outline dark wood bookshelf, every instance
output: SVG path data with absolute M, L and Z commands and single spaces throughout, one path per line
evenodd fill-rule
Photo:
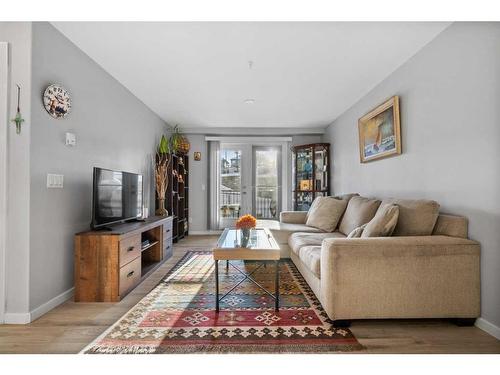
M 172 155 L 172 160 L 168 171 L 169 177 L 169 184 L 166 195 L 166 208 L 173 217 L 173 234 L 172 236 L 173 242 L 177 242 L 181 239 L 188 235 L 189 225 L 188 226 L 189 210 L 189 160 L 188 155 Z

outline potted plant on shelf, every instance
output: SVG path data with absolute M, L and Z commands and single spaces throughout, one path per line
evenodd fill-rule
M 241 247 L 247 247 L 250 238 L 251 230 L 252 229 L 256 227 L 256 218 L 251 215 L 248 214 L 241 217 L 237 220 L 236 224 L 236 228 L 241 230 Z
M 172 129 L 172 133 L 170 137 L 170 140 L 172 148 L 172 152 L 175 153 L 183 154 L 184 155 L 188 153 L 190 149 L 190 144 L 186 137 L 182 134 L 180 130 L 179 125 L 175 125 Z
M 155 213 L 159 216 L 167 216 L 168 212 L 165 207 L 165 199 L 169 181 L 168 176 L 168 172 L 171 160 L 171 142 L 168 141 L 164 135 L 161 138 L 156 154 L 155 163 L 155 179 L 156 191 L 158 198 L 158 207 Z

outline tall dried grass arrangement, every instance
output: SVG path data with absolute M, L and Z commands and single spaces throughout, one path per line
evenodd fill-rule
M 167 153 L 163 153 L 157 152 L 155 162 L 155 177 L 156 191 L 159 201 L 159 205 L 156 211 L 156 215 L 165 216 L 169 214 L 165 207 L 165 198 L 168 186 L 169 181 L 168 176 L 168 170 L 170 165 L 171 159 L 170 155 Z

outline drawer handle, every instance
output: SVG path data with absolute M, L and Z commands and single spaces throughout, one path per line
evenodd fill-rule
M 166 233 L 170 232 L 170 229 L 168 229 L 165 231 Z
M 133 251 L 135 247 L 134 246 L 130 246 L 127 250 L 127 252 L 129 252 Z
M 130 271 L 127 275 L 126 277 L 128 278 L 134 275 L 135 271 Z

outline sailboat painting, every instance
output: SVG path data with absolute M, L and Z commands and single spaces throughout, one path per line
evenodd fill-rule
M 399 111 L 399 96 L 394 96 L 358 120 L 360 160 L 362 163 L 395 155 L 401 154 L 400 116 Z

